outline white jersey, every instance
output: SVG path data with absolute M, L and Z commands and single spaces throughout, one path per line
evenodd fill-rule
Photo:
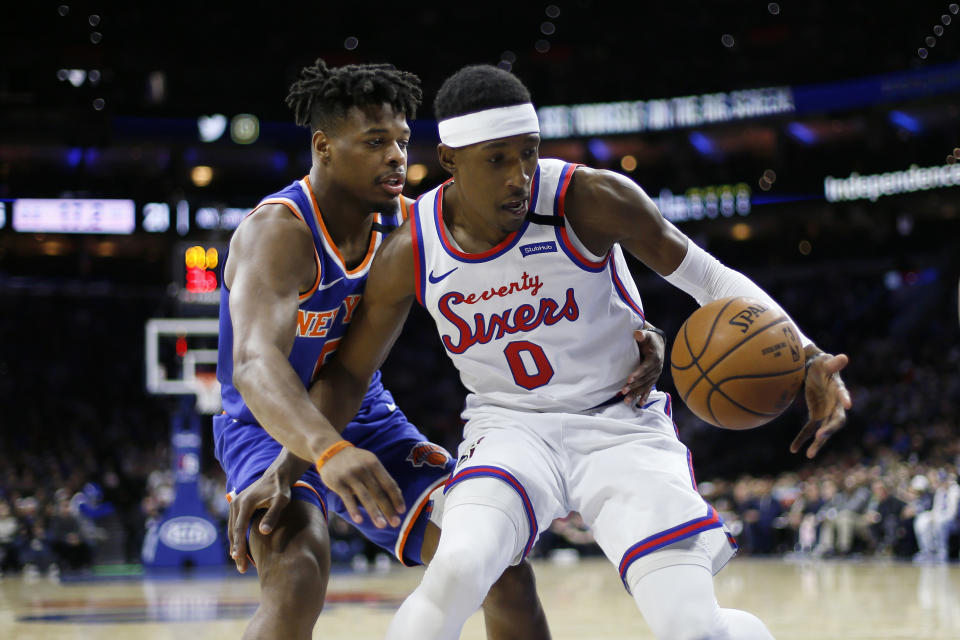
M 582 411 L 615 397 L 638 362 L 639 350 L 632 333 L 644 324 L 641 301 L 619 245 L 614 245 L 605 256 L 593 256 L 576 237 L 564 214 L 564 199 L 577 165 L 553 159 L 541 159 L 533 180 L 530 213 L 522 227 L 487 252 L 469 255 L 460 250 L 443 222 L 442 195 L 445 184 L 423 195 L 415 204 L 411 218 L 417 273 L 417 298 L 435 320 L 444 347 L 459 370 L 464 385 L 471 392 L 468 407 L 477 403 L 544 411 Z

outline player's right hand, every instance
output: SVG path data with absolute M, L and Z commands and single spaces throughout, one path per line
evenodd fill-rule
M 393 527 L 399 527 L 402 522 L 400 516 L 406 509 L 403 496 L 399 487 L 374 454 L 358 447 L 349 447 L 339 452 L 324 463 L 319 470 L 320 476 L 326 486 L 337 494 L 342 500 L 353 521 L 358 524 L 362 523 L 363 516 L 358 505 L 363 506 L 376 528 L 385 528 L 388 524 Z
M 238 495 L 234 495 L 230 501 L 228 525 L 227 529 L 231 555 L 240 573 L 245 573 L 248 567 L 247 530 L 255 513 L 263 509 L 267 510 L 259 522 L 259 532 L 264 535 L 271 533 L 277 522 L 283 509 L 289 504 L 291 497 L 291 485 L 271 468 Z

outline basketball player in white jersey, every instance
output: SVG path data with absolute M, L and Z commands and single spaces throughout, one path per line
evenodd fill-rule
M 638 354 L 631 331 L 650 327 L 624 260 L 624 249 L 702 304 L 725 296 L 751 296 L 778 305 L 748 278 L 718 262 L 665 220 L 641 188 L 622 175 L 538 158 L 539 125 L 528 91 L 514 75 L 489 65 L 463 68 L 445 82 L 434 103 L 440 129 L 439 161 L 454 179 L 420 197 L 402 228 L 386 240 L 372 267 L 363 301 L 336 357 L 321 373 L 311 392 L 321 408 L 358 404 L 369 379 L 386 356 L 415 298 L 433 315 L 443 344 L 468 387 L 464 434 L 454 475 L 445 487 L 440 544 L 422 582 L 401 607 L 387 632 L 390 639 L 454 639 L 501 572 L 527 555 L 540 532 L 569 511 L 579 511 L 658 639 L 771 639 L 765 624 L 749 613 L 719 607 L 711 579 L 736 550 L 716 511 L 697 494 L 688 452 L 672 425 L 670 396 L 654 390 L 640 403 L 624 402 L 618 392 Z M 795 452 L 812 436 L 811 458 L 843 423 L 851 400 L 838 374 L 848 357 L 827 355 L 803 337 L 807 362 L 806 395 L 810 418 L 790 447 Z

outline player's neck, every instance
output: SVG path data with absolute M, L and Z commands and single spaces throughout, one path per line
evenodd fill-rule
M 443 223 L 462 251 L 473 254 L 484 252 L 500 244 L 511 232 L 500 229 L 483 218 L 480 213 L 472 209 L 462 196 L 461 192 L 457 187 L 456 182 L 451 182 L 441 190 Z
M 375 215 L 367 204 L 358 200 L 329 180 L 325 180 L 314 166 L 309 175 L 310 185 L 326 230 L 349 267 L 362 261 L 367 253 L 370 231 Z

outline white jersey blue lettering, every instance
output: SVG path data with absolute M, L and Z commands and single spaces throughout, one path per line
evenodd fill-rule
M 417 276 L 417 298 L 435 320 L 443 346 L 459 370 L 463 383 L 472 394 L 468 401 L 533 410 L 582 411 L 616 396 L 637 364 L 639 351 L 632 332 L 644 325 L 641 301 L 619 245 L 614 245 L 605 256 L 592 256 L 576 237 L 563 212 L 566 192 L 577 166 L 559 160 L 541 159 L 533 180 L 530 213 L 521 228 L 481 255 L 461 252 L 443 222 L 443 192 L 445 184 L 423 195 L 412 208 L 411 221 Z

